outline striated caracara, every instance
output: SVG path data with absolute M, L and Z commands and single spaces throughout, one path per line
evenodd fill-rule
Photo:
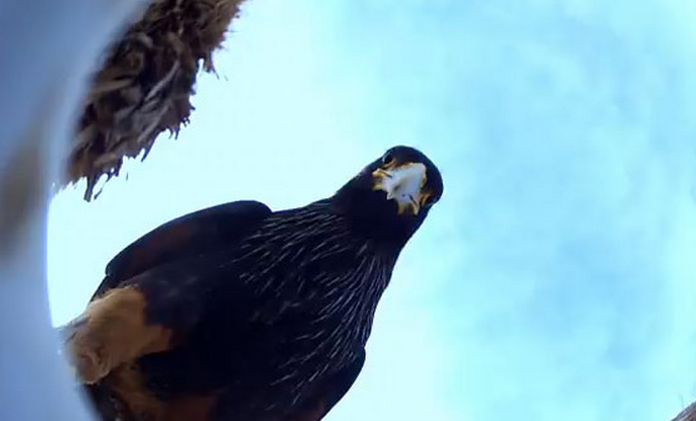
M 372 163 L 329 198 L 295 209 L 273 212 L 266 205 L 252 201 L 232 202 L 185 215 L 153 230 L 120 252 L 107 266 L 106 275 L 84 313 L 65 328 L 67 351 L 81 380 L 102 417 L 110 421 L 319 421 L 344 396 L 362 369 L 376 306 L 388 283 L 400 252 L 443 193 L 443 181 L 437 168 L 424 154 L 410 147 L 397 146 Z

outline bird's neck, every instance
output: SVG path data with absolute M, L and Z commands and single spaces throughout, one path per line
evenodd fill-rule
M 370 244 L 376 252 L 387 258 L 396 259 L 412 234 L 411 230 L 401 225 L 393 214 L 384 215 L 382 208 L 375 212 L 374 206 L 365 206 L 368 200 L 375 200 L 374 196 L 365 198 L 366 200 L 362 202 L 354 197 L 346 197 L 340 190 L 335 196 L 312 203 L 306 208 L 317 209 L 335 216 L 341 220 L 343 226 L 353 237 L 361 239 Z
M 374 256 L 382 264 L 392 268 L 405 244 L 405 240 L 388 239 L 378 235 L 365 224 L 361 215 L 357 216 L 346 210 L 344 206 L 333 198 L 328 198 L 311 203 L 304 207 L 279 212 L 275 215 L 283 220 L 292 229 L 297 232 L 296 237 L 303 240 L 311 236 L 315 237 L 315 241 L 325 243 L 333 243 L 336 248 L 341 243 L 347 248 Z

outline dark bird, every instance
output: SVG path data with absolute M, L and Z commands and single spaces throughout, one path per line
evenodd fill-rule
M 111 420 L 170 421 L 317 421 L 323 418 L 351 387 L 362 368 L 376 306 L 391 277 L 398 255 L 443 193 L 443 181 L 437 168 L 424 154 L 412 148 L 401 146 L 392 148 L 361 171 L 331 197 L 299 208 L 275 212 L 257 201 L 232 202 L 185 215 L 155 229 L 124 249 L 107 265 L 105 277 L 84 313 L 65 328 L 66 349 L 80 378 L 102 417 Z

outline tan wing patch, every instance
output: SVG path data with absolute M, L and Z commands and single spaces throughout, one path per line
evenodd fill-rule
M 101 298 L 91 302 L 81 317 L 70 324 L 71 331 L 66 343 L 66 347 L 80 378 L 87 384 L 95 383 L 122 364 L 132 361 L 143 355 L 169 349 L 172 334 L 171 330 L 159 325 L 146 323 L 145 317 L 146 299 L 140 290 L 130 287 L 111 290 Z

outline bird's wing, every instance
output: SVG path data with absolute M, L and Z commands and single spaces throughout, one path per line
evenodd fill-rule
M 198 255 L 233 243 L 273 212 L 265 205 L 255 201 L 236 201 L 205 209 L 182 216 L 160 226 L 137 240 L 123 250 L 110 261 L 106 268 L 106 276 L 92 297 L 93 300 L 132 277 L 166 263 Z
M 216 271 L 221 262 L 220 255 L 215 254 L 174 261 L 169 264 L 161 265 L 137 275 L 112 288 L 90 302 L 84 312 L 63 329 L 66 347 L 81 380 L 86 384 L 96 383 L 120 366 L 136 360 L 145 355 L 172 350 L 186 342 L 202 318 L 219 302 L 216 290 L 223 279 Z
M 260 202 L 233 202 L 186 215 L 163 225 L 134 242 L 115 257 L 107 267 L 106 276 L 84 313 L 63 329 L 67 347 L 80 376 L 86 384 L 97 382 L 119 365 L 148 354 L 169 350 L 184 341 L 210 303 L 211 286 L 209 282 L 218 278 L 206 274 L 211 267 L 215 268 L 220 259 L 216 253 L 233 244 L 272 212 Z
M 342 399 L 354 383 L 362 369 L 365 359 L 365 350 L 361 349 L 359 354 L 355 361 L 332 376 L 317 388 L 317 392 L 313 398 L 309 399 L 301 409 L 296 412 L 291 414 L 285 421 L 319 421 L 325 417 L 338 401 Z

